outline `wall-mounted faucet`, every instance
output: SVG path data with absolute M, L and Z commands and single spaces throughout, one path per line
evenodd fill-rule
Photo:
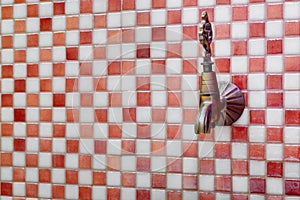
M 243 112 L 245 106 L 244 103 L 244 99 L 243 95 L 237 86 L 231 83 L 223 83 L 225 82 L 218 83 L 217 79 L 216 74 L 212 69 L 213 63 L 211 59 L 211 49 L 210 45 L 212 41 L 213 35 L 212 27 L 209 21 L 208 16 L 205 10 L 202 14 L 202 19 L 199 28 L 199 40 L 203 47 L 203 63 L 200 64 L 203 65 L 203 71 L 201 75 L 201 83 L 200 94 L 199 111 L 196 119 L 195 130 L 196 134 L 210 133 L 211 129 L 218 125 L 230 125 L 236 121 L 240 117 Z M 220 87 L 221 93 L 219 90 Z

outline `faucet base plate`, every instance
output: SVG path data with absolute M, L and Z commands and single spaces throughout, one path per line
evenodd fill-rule
M 218 122 L 218 125 L 231 125 L 236 121 L 239 119 L 242 114 L 245 107 L 245 102 L 244 97 L 241 91 L 235 84 L 226 82 L 219 82 L 219 88 L 222 106 L 221 107 L 221 113 L 220 118 Z

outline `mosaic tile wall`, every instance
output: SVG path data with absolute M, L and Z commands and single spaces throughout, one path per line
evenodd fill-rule
M 300 1 L 262 0 L 71 0 L 64 1 L 26 0 L 1 0 L 1 71 L 1 173 L 1 199 L 45 198 L 66 199 L 154 199 L 223 199 L 276 199 L 297 200 L 300 195 L 300 15 Z M 214 29 L 213 55 L 219 80 L 231 81 L 240 87 L 246 99 L 246 108 L 241 118 L 232 127 L 219 127 L 211 134 L 200 136 L 194 134 L 194 122 L 198 108 L 202 50 L 197 40 L 197 27 L 203 10 L 207 10 Z

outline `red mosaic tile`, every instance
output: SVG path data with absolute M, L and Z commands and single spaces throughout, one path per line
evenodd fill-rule
M 232 160 L 232 174 L 237 175 L 247 175 L 249 174 L 248 169 L 249 171 L 248 165 L 248 161 L 246 160 Z
M 247 127 L 239 126 L 232 126 L 231 135 L 231 140 L 234 142 L 247 142 L 248 140 L 248 129 Z
M 1 97 L 1 101 L 2 107 L 12 107 L 13 105 L 13 95 L 11 94 L 2 94 Z M 2 134 L 3 136 L 3 131 Z
M 268 20 L 277 19 L 282 19 L 283 17 L 283 4 L 268 4 L 267 7 L 267 18 Z
M 122 136 L 122 129 L 121 125 L 111 124 L 109 124 L 108 131 L 109 131 L 108 136 L 110 138 L 121 138 Z
M 1 183 L 1 195 L 10 196 L 14 195 L 13 194 L 13 185 L 12 183 L 2 182 Z
M 39 133 L 39 125 L 37 124 L 33 124 L 27 123 L 26 126 L 26 136 L 29 137 L 38 137 Z
M 285 24 L 285 35 L 288 36 L 299 36 L 300 34 L 300 21 L 286 21 Z
M 215 27 L 215 34 L 214 32 L 215 36 L 214 35 L 215 39 L 229 39 L 231 34 L 231 25 L 229 24 L 216 24 Z
M 165 155 L 166 153 L 166 143 L 163 141 L 151 141 L 151 154 L 156 155 Z
M 198 187 L 197 176 L 185 176 L 184 174 L 182 181 L 183 185 L 183 189 L 192 190 L 197 190 Z
M 112 107 L 121 107 L 122 105 L 122 93 L 116 92 L 114 93 L 109 93 L 109 106 Z
M 186 157 L 198 157 L 198 143 L 196 142 L 183 142 L 182 147 L 183 145 L 182 149 L 183 147 L 183 156 Z
M 81 32 L 80 33 L 80 44 L 91 44 L 92 42 L 92 32 L 90 31 L 83 31 Z
M 152 122 L 165 122 L 166 120 L 166 109 L 164 108 L 152 108 L 152 115 L 151 113 L 152 118 Z
M 263 57 L 250 57 L 249 60 L 249 72 L 264 72 L 265 68 L 265 58 Z
M 166 0 L 152 0 L 152 8 L 165 8 L 166 6 Z
M 248 148 L 249 156 L 250 159 L 259 160 L 264 160 L 265 158 L 265 145 L 263 144 L 249 144 Z
M 52 167 L 57 168 L 64 168 L 65 166 L 65 155 L 61 155 L 55 154 L 57 155 L 52 155 Z
M 41 18 L 40 21 L 40 31 L 51 31 L 52 29 L 52 19 L 50 18 Z
M 121 0 L 111 0 L 109 1 L 108 2 L 108 11 L 111 12 L 120 11 L 121 9 Z
M 107 78 L 94 78 L 94 90 L 97 91 L 105 91 L 107 86 Z
M 285 180 L 285 194 L 288 195 L 295 195 L 299 196 L 300 194 L 300 180 L 298 179 L 296 180 Z
M 66 132 L 66 128 L 65 124 L 53 124 L 53 137 L 65 137 Z
M 202 199 L 205 200 L 214 200 L 215 198 L 215 193 L 209 192 L 200 192 L 199 195 L 199 199 L 202 200 Z
M 19 168 L 20 167 L 16 168 L 13 168 L 13 181 L 16 182 L 25 182 L 25 169 L 23 168 Z
M 187 26 L 183 26 L 183 40 L 197 40 L 198 36 L 198 28 L 197 26 L 185 25 Z
M 122 65 L 121 63 L 122 69 L 122 74 L 128 74 L 126 75 L 133 74 L 135 73 L 135 62 L 133 61 L 122 61 Z
M 241 90 L 247 90 L 248 83 L 248 79 L 247 75 L 232 75 L 232 82 Z
M 2 6 L 1 11 L 2 19 L 12 19 L 13 15 L 13 6 Z
M 68 47 L 66 50 L 66 56 L 67 60 L 78 60 L 78 47 Z
M 199 19 L 202 19 L 202 15 L 201 17 L 203 11 L 206 11 L 209 17 L 209 21 L 212 22 L 214 22 L 214 8 L 212 7 L 202 7 L 204 8 L 200 8 L 198 14 L 199 12 Z
M 135 140 L 122 140 L 122 153 L 125 154 L 132 154 L 136 152 L 136 144 Z
M 65 76 L 65 64 L 63 63 L 54 63 L 53 66 L 53 75 L 56 76 Z
M 151 128 L 150 124 L 137 124 L 137 138 L 142 139 L 150 139 L 151 135 Z
M 13 157 L 12 153 L 2 153 L 0 154 L 1 164 L 3 166 L 12 166 L 12 160 L 13 159 L 12 155 Z
M 133 0 L 123 0 L 122 5 L 122 10 L 135 10 L 135 1 Z
M 26 118 L 26 110 L 24 109 L 14 109 L 14 121 L 17 122 L 25 122 Z
M 182 159 L 180 158 L 168 158 L 167 161 L 167 172 L 172 173 L 182 173 Z
M 168 103 L 168 106 L 171 107 L 179 107 L 183 104 L 181 103 L 182 101 L 182 96 L 181 92 L 168 92 L 167 96 L 168 100 L 167 99 Z
M 134 108 L 124 108 L 122 109 L 123 117 L 123 121 L 126 122 L 135 122 L 136 120 L 136 109 Z
M 149 200 L 151 199 L 151 195 L 150 190 L 143 189 L 140 189 L 136 190 L 136 200 Z
M 204 159 L 206 160 L 200 160 L 199 163 L 199 173 L 202 174 L 214 174 L 215 172 L 215 165 L 214 160 L 208 159 Z
M 300 110 L 285 110 L 285 124 L 290 125 L 299 125 L 300 123 Z
M 221 192 L 231 192 L 232 188 L 232 178 L 229 176 L 216 176 L 215 179 L 215 190 Z
M 51 170 L 49 169 L 39 169 L 39 182 L 48 183 L 52 182 L 51 181 Z
M 265 23 L 263 22 L 251 22 L 249 25 L 250 33 L 249 31 L 249 36 L 250 38 L 257 37 L 265 37 Z
M 247 53 L 247 41 L 233 41 L 231 46 L 231 50 L 232 54 L 237 56 L 238 55 L 246 55 Z
M 233 6 L 232 9 L 232 20 L 235 21 L 244 21 L 248 19 L 248 5 L 246 6 Z
M 107 169 L 111 171 L 119 171 L 121 168 L 121 157 L 119 156 L 107 156 L 106 165 L 107 165 Z
M 3 123 L 1 125 L 1 135 L 4 136 L 12 136 L 13 134 L 13 124 L 9 124 Z
M 32 183 L 28 184 L 30 183 L 26 184 L 26 197 L 38 197 L 38 193 L 39 189 L 38 184 Z
M 93 185 L 100 185 L 105 186 L 106 184 L 106 173 L 101 171 L 93 171 Z
M 84 186 L 79 186 L 79 199 L 91 200 L 92 198 L 92 187 L 90 186 L 86 186 L 82 187 Z
M 79 122 L 79 110 L 77 109 L 67 109 L 66 114 L 66 121 L 69 122 Z
M 138 58 L 150 58 L 150 45 L 148 44 L 139 44 L 137 45 L 136 56 Z
M 282 40 L 267 40 L 267 53 L 270 54 L 281 54 L 282 52 Z
M 26 30 L 26 21 L 22 19 L 23 20 L 15 20 L 14 23 L 14 32 L 17 33 L 24 33 Z
M 79 26 L 79 20 L 78 16 L 67 16 L 66 21 L 66 26 L 67 30 L 78 30 Z
M 13 76 L 13 66 L 11 65 L 4 65 L 1 67 L 2 73 L 2 78 L 12 78 Z
M 112 44 L 116 44 L 121 43 L 121 37 L 122 33 L 121 30 L 108 30 L 107 33 L 107 43 Z
M 25 151 L 26 147 L 26 140 L 21 138 L 15 138 L 14 141 L 14 151 Z
M 9 35 L 7 36 L 2 36 L 1 40 L 2 38 L 2 48 L 12 48 L 13 46 L 13 37 Z
M 231 147 L 229 143 L 217 143 L 216 145 L 215 143 L 214 150 L 214 154 L 216 158 L 230 158 L 231 154 Z
M 283 93 L 281 92 L 268 92 L 267 95 L 267 106 L 270 107 L 283 107 Z
M 107 148 L 107 142 L 103 140 L 95 140 L 94 143 L 94 152 L 97 154 L 106 154 L 107 150 L 106 152 Z
M 93 126 L 92 124 L 80 124 L 80 128 L 79 130 L 81 139 L 82 138 L 92 138 L 93 136 L 94 131 Z
M 170 139 L 181 139 L 182 132 L 181 131 L 181 126 L 179 125 L 167 125 L 167 138 Z
M 300 146 L 292 145 L 287 145 L 285 146 L 284 147 L 284 160 L 287 161 L 300 161 Z
M 52 120 L 52 110 L 50 109 L 40 109 L 40 121 L 47 122 L 53 121 Z
M 65 2 L 54 2 L 53 7 L 53 13 L 54 15 L 58 15 L 65 14 Z
M 68 92 L 73 92 L 78 91 L 78 79 L 76 78 L 66 78 L 66 82 L 65 87 L 66 87 L 65 91 Z
M 92 159 L 91 155 L 79 155 L 79 168 L 84 169 L 91 169 Z
M 180 90 L 181 88 L 181 77 L 177 76 L 170 76 L 168 77 L 167 78 L 167 90 Z
M 64 107 L 65 105 L 65 94 L 53 94 L 53 106 L 56 107 Z
M 183 122 L 189 124 L 187 123 L 194 124 L 198 111 L 197 109 L 193 109 L 185 108 L 187 109 L 183 109 Z
M 66 183 L 69 184 L 78 184 L 78 171 L 74 170 L 66 170 Z
M 26 97 L 26 102 L 28 107 L 38 107 L 39 103 L 39 95 L 37 94 L 27 94 Z
M 151 104 L 151 93 L 149 92 L 137 92 L 137 106 L 150 106 Z
M 272 74 L 268 74 L 266 78 L 267 78 L 266 83 L 266 88 L 269 89 L 282 89 L 283 87 L 283 80 L 282 75 Z
M 160 188 L 162 189 L 166 187 L 166 175 L 164 174 L 152 174 L 152 188 Z
M 253 124 L 265 124 L 265 110 L 250 110 L 250 123 Z
M 107 188 L 107 200 L 113 200 L 120 199 L 121 195 L 120 197 L 121 194 L 119 193 L 121 193 L 119 188 Z
M 64 32 L 57 32 L 53 34 L 53 45 L 56 46 L 65 46 L 65 39 L 66 37 Z
M 191 6 L 197 6 L 197 2 L 193 0 L 183 0 L 183 5 L 184 7 Z
M 150 161 L 151 161 L 149 157 L 137 157 L 137 171 L 141 171 L 148 172 L 150 171 Z
M 139 90 L 150 90 L 150 77 L 137 77 L 136 80 L 136 89 Z
M 284 59 L 284 71 L 287 72 L 300 72 L 300 56 L 286 56 Z
M 91 0 L 80 0 L 80 13 L 92 13 L 93 1 Z
M 95 113 L 94 114 L 95 118 L 95 122 L 100 122 L 104 123 L 107 122 L 107 115 L 108 117 L 107 113 L 107 109 L 95 109 Z
M 26 156 L 26 167 L 37 167 L 38 165 L 38 154 L 31 154 L 27 153 Z
M 27 17 L 38 17 L 39 12 L 39 8 L 38 4 L 28 4 L 27 7 Z
M 127 187 L 135 187 L 136 183 L 136 174 L 134 173 L 129 173 L 125 172 L 123 173 L 122 174 L 121 180 L 122 182 L 122 186 Z
M 253 193 L 265 193 L 266 191 L 266 180 L 263 178 L 250 178 L 250 192 Z
M 38 68 L 38 64 L 27 64 L 27 77 L 38 77 L 39 73 L 38 70 L 39 72 Z
M 78 153 L 79 149 L 79 140 L 67 140 L 66 143 L 66 149 L 67 153 Z
M 181 24 L 181 10 L 168 10 L 167 13 L 167 23 L 170 24 Z
M 180 58 L 181 56 L 181 48 L 182 48 L 180 43 L 168 43 L 167 46 L 167 53 L 166 57 L 169 58 Z
M 94 21 L 93 19 L 94 23 L 94 28 L 106 28 L 107 24 L 106 23 L 107 19 L 105 18 L 107 18 L 106 14 L 101 14 L 99 15 L 94 15 Z
M 266 131 L 267 133 L 267 142 L 273 142 L 282 143 L 283 141 L 283 128 L 279 127 L 267 127 Z
M 149 26 L 150 24 L 150 12 L 147 12 L 143 11 L 141 12 L 137 12 L 136 19 L 138 27 L 139 26 Z
M 283 173 L 283 163 L 279 162 L 268 162 L 267 165 L 267 176 L 270 177 L 282 177 Z
M 182 198 L 182 192 L 180 191 L 168 191 L 167 194 L 167 200 L 181 200 Z
M 186 59 L 182 61 L 182 68 L 183 66 L 182 72 L 185 74 L 197 74 L 197 60 L 195 59 Z
M 231 199 L 234 200 L 248 200 L 248 195 L 238 194 L 232 194 Z
M 53 198 L 57 198 L 61 199 L 65 198 L 65 186 L 61 185 L 52 185 L 52 196 Z
M 166 32 L 165 27 L 153 27 L 152 30 L 152 41 L 165 41 L 166 39 Z
M 47 61 L 51 61 L 52 57 L 52 50 L 48 48 L 46 49 L 40 49 L 40 61 L 44 62 Z
M 15 50 L 14 53 L 14 61 L 17 62 L 25 62 L 26 60 L 26 51 L 24 50 Z

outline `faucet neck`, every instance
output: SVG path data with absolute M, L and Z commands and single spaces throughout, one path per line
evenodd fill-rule
M 210 54 L 206 54 L 204 57 L 204 59 L 202 63 L 200 64 L 203 65 L 203 72 L 212 72 L 212 68 L 213 62 L 211 60 Z

